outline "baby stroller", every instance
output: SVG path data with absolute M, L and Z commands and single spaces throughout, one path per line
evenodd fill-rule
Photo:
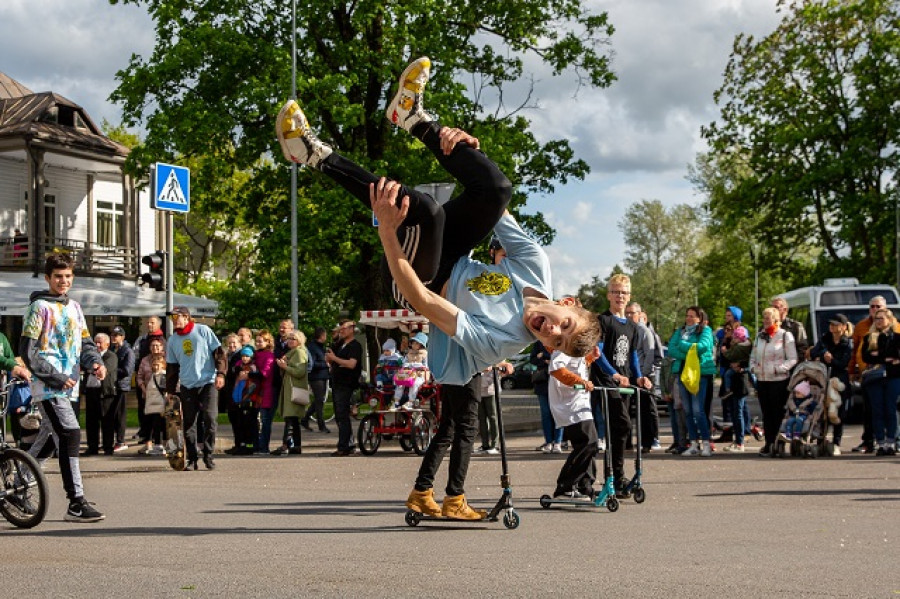
M 828 397 L 829 369 L 825 363 L 814 361 L 804 361 L 796 367 L 788 383 L 790 398 L 779 430 L 783 431 L 787 421 L 796 414 L 791 409 L 794 392 L 797 386 L 806 381 L 810 388 L 810 396 L 815 402 L 816 406 L 805 420 L 799 436 L 789 440 L 780 432 L 777 440 L 773 447 L 773 457 L 785 457 L 789 454 L 795 457 L 816 458 L 822 455 L 834 455 L 833 443 L 826 439 L 829 421 L 826 415 Z

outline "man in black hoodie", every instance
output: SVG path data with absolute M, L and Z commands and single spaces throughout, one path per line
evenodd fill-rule
M 19 353 L 33 374 L 32 392 L 42 417 L 41 428 L 29 453 L 43 462 L 53 451 L 53 435 L 56 436 L 61 478 L 69 503 L 64 519 L 71 522 L 94 522 L 104 519 L 104 515 L 94 508 L 84 497 L 79 461 L 80 428 L 71 404 L 73 396 L 77 398 L 81 369 L 91 372 L 101 381 L 107 376 L 107 371 L 88 330 L 80 305 L 66 296 L 73 282 L 73 259 L 66 253 L 51 253 L 45 261 L 45 279 L 50 287 L 48 291 L 32 293 L 31 302 L 23 318 L 23 331 L 20 340 Z

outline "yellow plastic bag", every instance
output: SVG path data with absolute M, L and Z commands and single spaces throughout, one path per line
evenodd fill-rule
M 689 393 L 694 394 L 699 392 L 701 376 L 701 371 L 699 358 L 697 350 L 697 344 L 692 344 L 686 355 L 682 372 L 680 377 L 682 382 Z

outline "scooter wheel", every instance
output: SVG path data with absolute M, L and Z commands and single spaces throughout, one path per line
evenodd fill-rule
M 607 501 L 606 506 L 609 512 L 616 512 L 619 508 L 619 500 L 614 497 L 610 497 Z
M 646 498 L 645 492 L 643 488 L 636 488 L 633 492 L 633 498 L 635 502 L 639 504 L 644 502 Z
M 520 523 L 520 518 L 518 514 L 513 510 L 509 510 L 504 514 L 503 521 L 504 526 L 508 529 L 514 529 L 518 527 Z
M 540 503 L 541 507 L 545 508 L 549 508 L 551 506 L 552 500 L 550 496 L 545 494 L 540 497 Z
M 421 520 L 421 514 L 413 510 L 407 510 L 405 517 L 405 521 L 409 526 L 414 527 L 418 525 Z

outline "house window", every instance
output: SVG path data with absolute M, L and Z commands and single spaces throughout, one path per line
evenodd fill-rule
M 49 240 L 55 240 L 57 237 L 57 221 L 56 223 L 57 207 L 56 196 L 53 194 L 45 194 L 43 196 L 43 229 L 45 238 Z
M 97 201 L 96 214 L 96 241 L 99 245 L 109 247 L 124 246 L 125 216 L 122 204 L 109 201 Z

